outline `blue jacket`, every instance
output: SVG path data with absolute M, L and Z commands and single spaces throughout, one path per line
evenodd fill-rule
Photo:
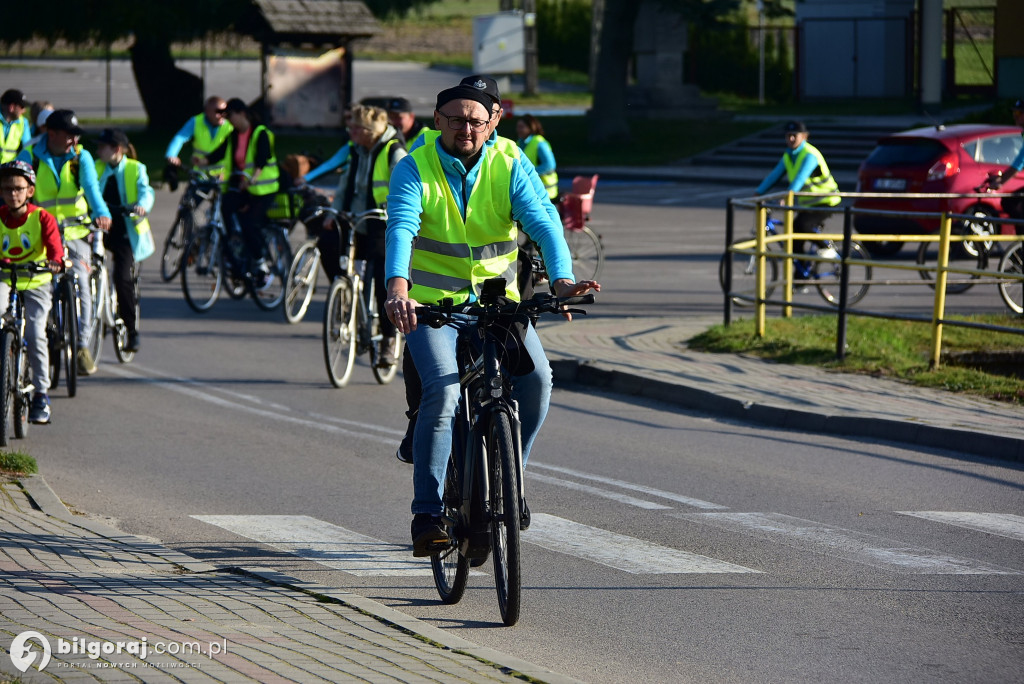
M 145 165 L 140 163 L 137 183 L 138 197 L 138 204 L 144 208 L 147 214 L 151 211 L 155 201 L 155 193 L 149 182 L 147 169 Z M 126 195 L 124 173 L 126 157 L 122 156 L 120 162 L 115 166 L 108 165 L 98 180 L 99 187 L 103 188 L 110 176 L 116 174 L 117 182 L 122 206 L 130 208 Z
M 793 163 L 806 144 L 806 140 L 794 150 L 787 149 L 775 167 L 758 187 L 756 191 L 757 196 L 765 193 L 770 189 L 782 178 L 786 175 L 784 156 L 788 154 Z M 809 153 L 805 158 L 794 179 L 788 186 L 788 190 L 794 192 L 800 192 L 804 187 L 818 165 L 817 159 Z
M 110 218 L 111 214 L 103 198 L 96 174 L 94 157 L 84 148 L 78 155 L 79 159 L 79 185 L 83 190 L 93 218 L 102 217 Z M 41 143 L 34 148 L 40 163 L 49 165 L 56 178 L 60 178 L 59 170 L 76 156 L 74 150 L 58 158 L 52 155 L 45 144 Z M 32 154 L 26 149 L 19 153 L 17 160 L 33 163 Z

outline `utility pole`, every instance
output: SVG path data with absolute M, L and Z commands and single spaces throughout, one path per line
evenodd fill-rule
M 536 95 L 538 91 L 538 60 L 536 14 L 536 0 L 523 0 L 524 52 L 524 95 L 531 96 Z

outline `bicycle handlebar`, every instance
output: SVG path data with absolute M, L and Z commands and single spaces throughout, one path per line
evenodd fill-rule
M 454 305 L 451 299 L 446 299 L 437 304 L 417 306 L 415 310 L 416 316 L 425 324 L 435 328 L 439 328 L 451 322 L 455 314 L 462 314 L 490 320 L 504 316 L 523 315 L 534 317 L 544 313 L 559 314 L 567 313 L 585 315 L 587 311 L 580 309 L 566 308 L 571 306 L 593 304 L 595 300 L 594 294 L 587 294 L 561 298 L 545 293 L 538 293 L 533 298 L 519 302 L 511 302 L 504 304 L 466 304 Z

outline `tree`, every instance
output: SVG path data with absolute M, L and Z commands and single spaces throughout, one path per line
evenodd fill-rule
M 29 35 L 52 42 L 62 39 L 74 44 L 87 43 L 108 44 L 121 38 L 134 37 L 130 50 L 134 76 L 152 128 L 166 129 L 176 127 L 202 108 L 202 83 L 198 77 L 175 66 L 170 46 L 173 42 L 194 40 L 213 32 L 225 31 L 252 6 L 250 0 L 175 0 L 171 2 L 148 2 L 137 0 L 48 0 L 43 11 L 29 3 L 13 3 L 5 6 L 5 21 L 0 23 L 0 41 L 10 43 L 25 39 Z
M 626 91 L 628 79 L 628 68 L 633 51 L 633 33 L 641 2 L 637 0 L 604 0 L 604 18 L 601 27 L 592 107 L 588 121 L 588 137 L 592 143 L 598 144 L 615 139 L 629 139 L 629 129 L 626 114 Z M 740 0 L 658 0 L 660 10 L 680 13 L 687 21 L 698 22 L 714 21 L 718 18 L 736 10 L 740 4 Z

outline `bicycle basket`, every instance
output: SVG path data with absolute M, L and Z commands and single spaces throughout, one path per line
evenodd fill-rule
M 564 229 L 572 231 L 578 231 L 583 229 L 584 225 L 583 200 L 579 195 L 568 194 L 563 197 L 562 201 L 558 203 L 557 207 Z

